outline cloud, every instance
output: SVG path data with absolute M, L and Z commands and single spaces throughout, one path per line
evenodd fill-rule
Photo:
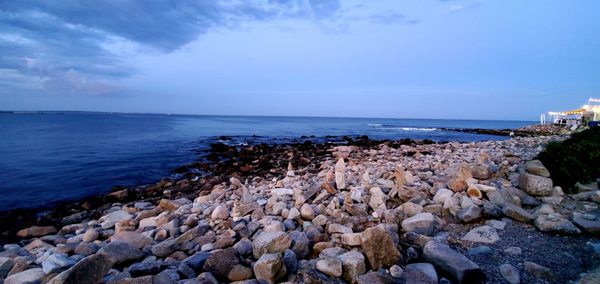
M 474 9 L 480 6 L 480 2 L 472 2 L 470 3 L 458 5 L 452 5 L 447 8 L 444 12 L 444 14 L 452 14 L 462 12 L 466 10 L 473 9 Z M 453 0 L 440 0 L 444 2 L 449 2 Z

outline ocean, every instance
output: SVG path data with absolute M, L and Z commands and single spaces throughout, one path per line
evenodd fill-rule
M 325 118 L 303 117 L 196 116 L 189 115 L 59 112 L 33 113 L 7 113 L 0 113 L 0 211 L 22 208 L 36 208 L 49 206 L 57 202 L 76 199 L 109 191 L 114 186 L 129 186 L 150 183 L 173 174 L 172 170 L 182 165 L 201 159 L 209 148 L 210 143 L 218 142 L 239 144 L 254 143 L 283 143 L 308 139 L 319 143 L 334 137 L 367 135 L 372 139 L 428 139 L 436 141 L 473 141 L 506 139 L 506 137 L 475 134 L 440 130 L 447 128 L 511 129 L 534 123 L 525 121 L 442 120 L 434 119 Z M 232 139 L 223 139 L 224 135 Z

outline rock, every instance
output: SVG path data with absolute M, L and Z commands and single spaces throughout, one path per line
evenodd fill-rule
M 46 275 L 41 268 L 34 268 L 32 269 L 26 270 L 22 272 L 14 274 L 8 277 L 4 280 L 4 284 L 38 284 L 42 282 Z
M 573 213 L 573 223 L 580 227 L 581 228 L 585 231 L 591 234 L 596 236 L 600 236 L 600 221 L 594 220 L 590 220 L 586 219 L 584 214 L 577 213 Z
M 95 229 L 91 228 L 87 230 L 86 231 L 83 236 L 83 241 L 86 242 L 92 242 L 98 239 L 99 235 L 98 231 Z
M 404 276 L 406 280 L 406 283 L 419 284 L 423 283 L 438 284 L 438 276 L 434 266 L 429 263 L 414 263 L 408 265 L 405 267 Z
M 103 254 L 107 256 L 114 265 L 118 265 L 124 263 L 132 261 L 137 260 L 143 257 L 144 255 L 141 251 L 132 245 L 127 243 L 119 242 L 112 242 L 107 245 L 98 251 L 98 254 Z
M 433 198 L 433 201 L 438 204 L 444 204 L 444 203 L 446 199 L 451 198 L 454 193 L 454 192 L 448 189 L 442 188 L 443 189 L 439 189 Z
M 253 270 L 245 266 L 238 264 L 234 266 L 233 267 L 227 276 L 228 280 L 233 281 L 241 281 L 249 279 L 253 276 Z
M 553 190 L 553 183 L 551 179 L 546 177 L 539 176 L 526 173 L 522 173 L 519 178 L 519 185 L 521 189 L 530 194 L 537 196 L 547 196 L 551 194 Z
M 298 261 L 297 256 L 293 251 L 289 249 L 285 251 L 283 259 L 285 268 L 287 272 L 292 273 L 297 273 L 298 269 Z
M 379 271 L 375 271 L 369 272 L 358 277 L 357 278 L 357 283 L 360 284 L 386 284 L 403 283 L 398 281 L 399 280 L 395 278 L 381 270 Z
M 535 263 L 526 261 L 524 264 L 525 269 L 536 278 L 549 281 L 556 281 L 557 277 L 553 271 L 549 268 L 540 265 Z
M 451 276 L 456 281 L 460 283 L 469 283 L 482 281 L 485 279 L 485 275 L 478 265 L 473 262 L 461 254 L 455 251 L 448 246 L 444 244 L 433 241 L 429 241 L 425 246 L 423 250 L 423 255 L 424 259 L 436 266 L 439 269 Z
M 305 258 L 310 254 L 311 248 L 310 244 L 310 240 L 307 238 L 306 233 L 302 232 L 294 231 L 289 234 L 290 239 L 292 244 L 291 248 L 294 252 L 299 258 Z
M 96 253 L 100 248 L 96 243 L 93 243 L 81 242 L 76 248 L 74 252 L 76 254 L 84 256 L 88 256 Z
M 197 282 L 191 282 L 194 284 L 198 283 L 203 284 L 219 284 L 219 282 L 212 274 L 208 272 L 203 272 L 205 273 L 201 273 L 196 279 L 199 281 Z
M 405 218 L 406 217 L 407 218 L 412 217 L 422 212 L 424 208 L 420 205 L 410 202 L 406 202 L 399 206 L 396 210 L 402 212 Z
M 331 234 L 346 234 L 353 233 L 352 229 L 343 225 L 335 223 L 328 225 L 328 233 Z
M 298 221 L 300 219 L 301 215 L 300 211 L 296 208 L 294 207 L 290 209 L 287 218 L 289 220 L 294 220 Z
M 600 203 L 600 191 L 595 191 L 591 196 L 591 200 L 597 203 Z
M 112 264 L 109 258 L 104 255 L 96 254 L 87 257 L 78 262 L 73 266 L 50 280 L 49 284 L 62 284 L 95 283 L 100 283 L 105 275 L 109 272 Z
M 480 218 L 482 213 L 482 209 L 478 206 L 474 204 L 472 204 L 467 207 L 462 209 L 458 212 L 458 218 L 463 222 L 468 223 L 476 220 Z
M 165 269 L 162 262 L 158 261 L 143 261 L 145 262 L 136 263 L 132 265 L 128 268 L 129 272 L 132 277 L 136 277 L 150 275 L 155 275 Z
M 473 178 L 480 180 L 486 180 L 490 179 L 492 175 L 492 171 L 489 166 L 481 164 L 475 164 L 470 166 L 471 174 Z
M 162 258 L 168 256 L 177 250 L 179 246 L 174 238 L 170 240 L 167 240 L 153 246 L 152 249 L 152 253 L 158 257 Z
M 362 253 L 358 251 L 350 251 L 339 256 L 338 258 L 342 263 L 343 270 L 342 277 L 343 279 L 350 283 L 357 283 L 357 276 L 364 274 L 366 271 L 365 259 Z
M 343 158 L 340 158 L 337 162 L 335 166 L 335 180 L 337 189 L 340 190 L 346 189 L 346 184 L 345 175 L 346 165 Z
M 550 174 L 546 167 L 543 165 L 541 161 L 537 160 L 533 160 L 526 162 L 525 168 L 528 173 L 539 176 L 546 177 L 550 177 Z
M 397 244 L 397 239 L 395 240 L 386 226 L 382 224 L 365 230 L 362 234 L 362 251 L 366 256 L 372 269 L 376 270 L 384 267 L 393 265 L 402 259 L 402 257 L 396 246 Z
M 505 215 L 511 218 L 520 222 L 527 223 L 532 222 L 535 218 L 536 217 L 522 208 L 512 204 L 511 204 L 506 203 L 502 211 Z
M 143 235 L 142 234 L 130 231 L 123 231 L 114 235 L 111 239 L 112 242 L 122 242 L 127 243 L 139 249 L 143 248 L 144 247 L 153 243 L 153 241 L 150 237 Z
M 277 281 L 285 276 L 286 272 L 282 257 L 280 253 L 270 254 L 267 253 L 262 255 L 254 265 L 253 269 L 256 279 L 268 283 L 276 283 Z
M 322 215 L 318 215 L 312 220 L 313 224 L 317 225 L 318 226 L 323 226 L 327 223 L 328 219 L 326 216 Z
M 58 232 L 58 231 L 55 227 L 51 226 L 40 227 L 38 226 L 34 226 L 21 230 L 17 232 L 17 236 L 21 238 L 26 238 L 39 237 L 51 234 L 54 234 Z
M 53 254 L 47 258 L 42 262 L 42 266 L 44 273 L 49 274 L 53 273 L 57 273 L 65 270 L 74 265 L 77 262 L 66 255 L 56 253 L 58 254 Z
M 260 258 L 263 254 L 282 253 L 291 246 L 291 239 L 286 233 L 282 232 L 271 232 L 269 233 L 263 233 L 254 238 L 253 243 L 253 254 L 256 259 Z
M 229 211 L 226 206 L 222 205 L 218 205 L 213 211 L 211 215 L 211 218 L 214 220 L 227 220 L 229 217 Z
M 306 204 L 303 204 L 300 211 L 302 219 L 305 220 L 310 221 L 314 219 L 315 217 L 315 213 L 313 209 L 309 204 L 305 203 Z
M 218 250 L 211 253 L 208 257 L 204 265 L 204 271 L 209 272 L 218 278 L 227 279 L 228 275 L 235 265 L 240 264 L 240 260 L 238 252 L 233 248 L 227 248 L 229 249 Z
M 191 256 L 190 256 L 182 261 L 182 263 L 186 265 L 192 269 L 196 272 L 201 272 L 210 254 L 207 252 L 198 252 Z
M 495 229 L 491 227 L 486 225 L 486 226 L 477 227 L 468 232 L 462 239 L 462 240 L 471 242 L 478 243 L 492 244 L 496 242 L 500 239 Z
M 369 190 L 371 197 L 369 202 L 369 206 L 374 210 L 376 210 L 380 209 L 385 210 L 387 209 L 386 204 L 386 202 L 389 197 L 378 187 L 374 187 Z
M 164 210 L 167 211 L 174 211 L 181 207 L 181 206 L 192 203 L 192 201 L 185 198 L 181 198 L 181 199 L 174 200 L 162 199 L 159 203 L 159 207 Z
M 465 191 L 468 187 L 468 185 L 466 181 L 472 177 L 471 171 L 468 165 L 465 164 L 461 164 L 456 168 L 453 177 L 448 183 L 448 188 L 454 191 L 455 192 Z
M 483 196 L 483 194 L 481 190 L 476 186 L 469 186 L 469 188 L 467 190 L 467 195 L 472 198 L 479 199 L 481 199 Z
M 485 224 L 497 230 L 503 230 L 506 228 L 507 224 L 506 222 L 497 220 L 488 220 Z
M 3 278 L 5 278 L 11 270 L 15 264 L 15 262 L 12 258 L 6 257 L 0 257 L 0 279 Z
M 390 275 L 395 278 L 401 278 L 403 274 L 404 270 L 399 266 L 397 265 L 395 265 L 390 268 Z
M 271 194 L 273 195 L 286 196 L 292 196 L 294 195 L 294 191 L 292 189 L 284 188 L 274 188 L 271 190 Z
M 413 232 L 424 235 L 431 236 L 441 229 L 441 225 L 439 220 L 431 213 L 420 213 L 410 218 L 403 220 L 401 224 L 403 230 L 407 232 Z
M 317 260 L 316 267 L 317 269 L 327 275 L 338 278 L 342 276 L 342 263 L 339 259 L 335 258 L 328 258 L 326 259 L 321 259 Z
M 118 210 L 113 212 L 106 215 L 101 218 L 103 221 L 101 225 L 103 229 L 109 229 L 113 227 L 116 223 L 127 220 L 130 220 L 134 217 L 126 211 L 122 210 Z
M 516 268 L 509 264 L 504 264 L 499 267 L 500 272 L 502 276 L 508 283 L 513 284 L 519 284 L 520 282 L 520 276 L 519 272 Z
M 535 220 L 534 224 L 540 231 L 545 232 L 551 232 L 563 234 L 576 235 L 582 233 L 573 223 L 557 214 L 552 213 L 547 215 L 539 215 Z
M 362 242 L 361 237 L 362 239 L 362 234 L 360 233 L 346 233 L 341 235 L 341 240 L 342 244 L 350 246 L 361 246 Z
M 468 256 L 475 256 L 490 255 L 493 253 L 490 247 L 486 246 L 478 246 L 470 249 L 467 253 Z

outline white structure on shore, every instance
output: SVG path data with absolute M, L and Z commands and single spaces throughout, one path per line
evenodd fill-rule
M 588 104 L 584 105 L 580 108 L 561 112 L 550 112 L 546 113 L 552 118 L 552 123 L 558 125 L 575 126 L 593 124 L 597 125 L 597 122 L 600 121 L 600 98 L 589 98 Z M 549 122 L 546 118 L 546 114 L 542 114 L 540 117 L 541 124 L 545 124 Z

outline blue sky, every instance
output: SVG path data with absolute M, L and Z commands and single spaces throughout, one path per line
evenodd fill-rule
M 202 114 L 441 118 L 536 120 L 541 112 L 579 107 L 590 97 L 600 97 L 600 1 L 510 0 L 497 1 L 469 0 L 405 0 L 341 1 L 333 0 L 163 1 L 99 0 L 91 2 L 73 0 L 51 1 L 1 1 L 0 9 L 0 110 L 79 110 Z

